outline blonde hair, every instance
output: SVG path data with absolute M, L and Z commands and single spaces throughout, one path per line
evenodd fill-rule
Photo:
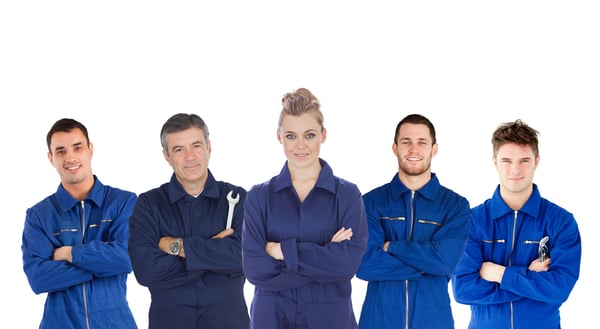
M 320 102 L 307 88 L 300 88 L 296 90 L 285 94 L 282 99 L 282 108 L 278 123 L 278 129 L 280 129 L 285 115 L 299 116 L 305 113 L 310 113 L 314 115 L 322 130 L 324 129 L 324 117 L 320 109 Z

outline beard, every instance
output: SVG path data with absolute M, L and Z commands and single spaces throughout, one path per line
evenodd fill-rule
M 399 163 L 400 170 L 409 176 L 419 176 L 429 171 L 431 166 L 431 160 L 422 162 L 422 165 L 417 166 L 410 164 L 406 163 L 406 162 L 401 160 Z

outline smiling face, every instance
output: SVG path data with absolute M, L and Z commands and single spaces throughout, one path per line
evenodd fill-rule
M 433 144 L 429 129 L 425 124 L 403 123 L 399 130 L 396 142 L 393 145 L 393 151 L 398 160 L 399 170 L 400 175 L 415 176 L 427 175 L 429 178 L 432 158 L 436 155 L 438 149 L 437 144 Z
M 93 185 L 93 178 L 91 165 L 91 161 L 93 153 L 93 146 L 86 138 L 80 129 L 76 128 L 66 132 L 60 131 L 52 134 L 50 144 L 50 152 L 48 152 L 48 159 L 55 168 L 61 178 L 61 182 L 66 189 L 70 190 L 70 186 L 85 185 L 89 186 Z
M 205 135 L 202 129 L 193 126 L 184 130 L 168 134 L 166 139 L 167 143 L 166 151 L 163 151 L 164 158 L 173 169 L 177 179 L 188 193 L 194 194 L 198 192 L 194 189 L 198 187 L 203 188 L 205 182 L 208 176 L 208 167 L 211 150 L 210 141 L 206 140 Z
M 321 126 L 314 114 L 308 112 L 300 115 L 301 116 L 287 115 L 283 116 L 280 127 L 277 133 L 277 138 L 284 148 L 284 152 L 288 160 L 289 166 L 297 168 L 305 168 L 319 165 L 318 159 L 320 152 L 320 147 L 326 138 L 326 129 Z
M 493 159 L 496 168 L 500 179 L 501 192 L 503 196 L 517 196 L 522 195 L 526 199 L 531 193 L 534 175 L 536 169 L 540 158 L 535 155 L 532 146 L 513 143 L 507 143 L 500 146 Z

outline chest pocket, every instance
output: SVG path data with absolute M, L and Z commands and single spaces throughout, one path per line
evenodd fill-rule
M 59 242 L 58 246 L 71 245 L 76 245 L 81 243 L 82 236 L 80 230 L 77 228 L 72 228 L 66 227 L 58 230 L 52 234 Z
M 86 240 L 100 240 L 105 242 L 110 240 L 109 239 L 110 228 L 113 222 L 113 219 L 103 219 L 95 223 L 90 223 L 86 229 L 87 230 L 86 235 Z
M 508 265 L 504 260 L 508 258 L 510 245 L 509 247 L 506 239 L 482 239 L 483 253 L 483 261 L 492 261 L 499 264 Z
M 534 260 L 540 257 L 541 252 L 544 252 L 546 257 L 549 257 L 549 252 L 548 245 L 551 241 L 547 240 L 540 246 L 540 241 L 544 238 L 545 234 L 540 231 L 525 231 L 520 234 L 517 246 L 518 249 L 516 255 L 515 260 L 518 264 L 523 266 L 527 266 Z
M 382 226 L 384 230 L 384 237 L 385 241 L 398 241 L 406 239 L 406 226 L 409 225 L 405 216 L 380 216 L 380 221 Z

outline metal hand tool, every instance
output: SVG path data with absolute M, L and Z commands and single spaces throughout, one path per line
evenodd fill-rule
M 227 195 L 227 199 L 229 203 L 229 206 L 227 220 L 226 229 L 227 229 L 231 228 L 233 215 L 235 206 L 238 203 L 239 199 L 239 193 L 234 199 L 232 196 L 232 192 L 234 191 L 230 191 Z

